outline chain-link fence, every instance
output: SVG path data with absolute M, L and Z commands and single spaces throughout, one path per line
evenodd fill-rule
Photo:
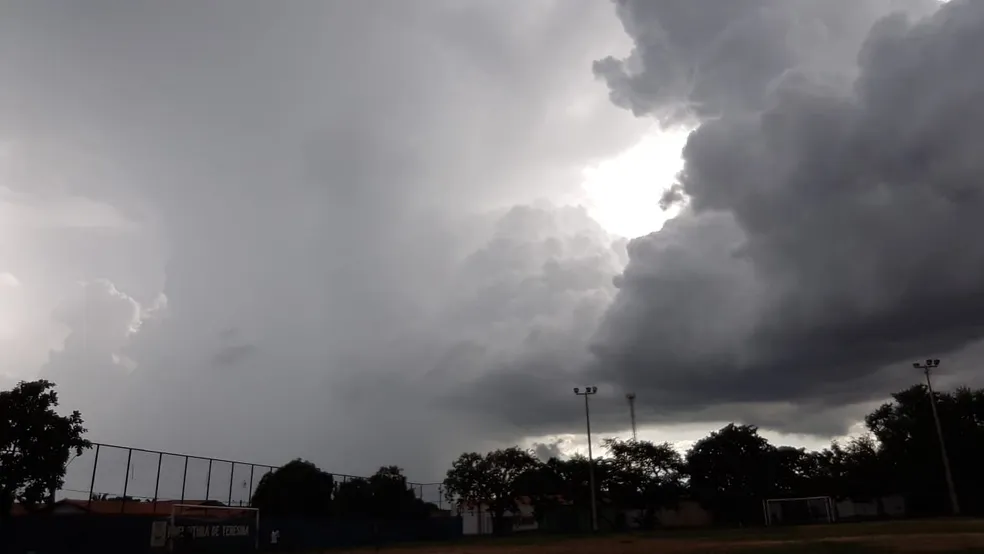
M 232 506 L 248 506 L 255 490 L 263 476 L 277 468 L 276 466 L 157 451 L 99 443 L 93 443 L 93 447 L 68 462 L 63 488 L 55 492 L 55 500 L 69 499 L 87 502 L 91 508 L 91 501 L 114 500 L 112 507 L 124 513 L 127 502 L 148 502 L 155 503 L 164 501 L 195 502 L 213 501 Z M 408 483 L 417 497 L 442 509 L 448 507 L 440 483 Z M 333 473 L 336 484 L 363 477 Z
M 209 501 L 220 502 L 227 505 L 247 506 L 262 476 L 276 468 L 275 466 L 157 451 L 98 443 L 94 443 L 93 447 L 68 463 L 63 487 L 56 493 L 55 500 L 70 499 L 91 501 L 104 500 L 119 500 L 121 513 L 125 510 L 125 503 L 129 501 L 194 501 L 198 502 Z
M 436 506 L 441 510 L 449 508 L 447 500 L 444 496 L 444 491 L 441 483 L 409 483 L 418 499 Z

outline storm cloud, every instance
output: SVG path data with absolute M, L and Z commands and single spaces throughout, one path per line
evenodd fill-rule
M 617 280 L 619 291 L 594 340 L 598 376 L 653 400 L 664 413 L 734 410 L 743 405 L 747 419 L 797 430 L 811 430 L 801 415 L 880 397 L 913 375 L 904 375 L 909 359 L 943 355 L 980 340 L 984 326 L 984 248 L 980 245 L 983 165 L 976 153 L 984 144 L 984 74 L 971 68 L 984 46 L 984 4 L 953 1 L 924 18 L 925 7 L 885 2 L 734 2 L 725 10 L 711 10 L 708 3 L 619 2 L 618 11 L 637 48 L 625 62 L 608 58 L 594 67 L 607 81 L 613 100 L 640 115 L 684 113 L 700 123 L 687 142 L 677 192 L 688 208 L 660 232 L 634 240 L 628 246 L 629 264 Z M 812 429 L 834 432 L 847 422 L 833 418 Z M 777 418 L 768 415 L 779 405 L 800 405 Z M 803 35 L 796 30 L 803 25 L 822 32 Z M 877 12 L 885 16 L 858 34 Z M 910 9 L 885 13 L 888 7 Z
M 7 2 L 0 9 L 0 143 L 4 148 L 0 271 L 16 274 L 27 311 L 44 321 L 3 346 L 32 353 L 4 359 L 2 372 L 19 378 L 40 375 L 59 382 L 65 406 L 83 411 L 93 440 L 268 463 L 304 456 L 333 471 L 361 474 L 397 462 L 416 480 L 434 480 L 459 452 L 526 436 L 497 414 L 472 413 L 467 401 L 490 393 L 467 385 L 482 376 L 537 360 L 549 374 L 560 360 L 587 358 L 586 341 L 615 290 L 610 280 L 624 265 L 624 247 L 574 204 L 584 165 L 627 149 L 648 127 L 610 104 L 590 72 L 590 61 L 627 43 L 609 6 L 588 1 L 528 4 L 423 2 L 113 2 Z
M 984 44 L 984 9 L 979 3 L 906 0 L 823 0 L 472 2 L 48 1 L 4 2 L 0 19 L 0 272 L 16 276 L 18 286 L 3 289 L 5 306 L 17 307 L 19 335 L 3 336 L 0 380 L 41 375 L 59 382 L 65 406 L 82 410 L 94 440 L 268 463 L 304 456 L 333 471 L 360 474 L 383 464 L 400 463 L 414 480 L 437 479 L 457 453 L 534 438 L 542 454 L 559 454 L 571 439 L 544 436 L 580 432 L 583 409 L 570 387 L 598 384 L 592 420 L 602 434 L 626 430 L 624 391 L 634 391 L 641 424 L 739 420 L 789 432 L 839 433 L 857 417 L 857 405 L 879 400 L 912 378 L 891 369 L 896 362 L 960 350 L 969 368 L 984 324 L 979 296 L 984 250 L 976 244 L 984 75 L 971 69 Z M 583 168 L 635 144 L 654 123 L 692 128 L 677 186 L 663 198 L 683 211 L 658 232 L 630 241 L 609 234 L 579 203 Z

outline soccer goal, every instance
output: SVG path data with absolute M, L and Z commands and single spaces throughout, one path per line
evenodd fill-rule
M 166 544 L 170 552 L 186 553 L 191 552 L 215 552 L 228 553 L 255 552 L 259 547 L 259 510 L 255 508 L 224 506 L 185 504 L 172 504 L 167 530 Z
M 763 500 L 764 517 L 766 525 L 798 525 L 814 523 L 831 523 L 836 520 L 834 503 L 830 497 L 820 496 L 816 497 L 770 499 Z

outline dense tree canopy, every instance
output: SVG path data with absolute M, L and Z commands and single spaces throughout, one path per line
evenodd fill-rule
M 893 395 L 892 399 L 866 417 L 867 433 L 818 451 L 769 444 L 754 426 L 730 424 L 698 441 L 683 457 L 671 444 L 606 439 L 606 453 L 594 461 L 597 493 L 604 504 L 642 511 L 643 523 L 653 524 L 653 514 L 661 508 L 671 507 L 684 497 L 699 501 L 720 523 L 761 524 L 763 499 L 822 496 L 873 502 L 890 495 L 902 495 L 911 515 L 948 514 L 947 496 L 940 451 L 926 387 L 917 385 Z M 567 459 L 536 460 L 517 447 L 483 454 L 468 452 L 455 461 L 444 483 L 450 499 L 489 506 L 498 518 L 513 510 L 515 497 L 528 496 L 540 521 L 546 512 L 564 503 L 588 507 L 590 495 L 588 460 L 580 455 Z M 952 393 L 935 393 L 958 494 L 965 513 L 984 514 L 984 390 L 961 388 Z
M 260 509 L 263 514 L 272 516 L 295 515 L 313 516 L 330 514 L 332 498 L 334 491 L 334 480 L 332 475 L 322 471 L 312 463 L 301 459 L 296 459 L 273 471 L 264 475 L 257 486 L 252 498 L 251 505 Z
M 336 489 L 334 505 L 336 513 L 341 517 L 361 517 L 379 519 L 410 519 L 426 517 L 429 507 L 416 496 L 399 466 L 384 466 L 368 479 L 349 478 L 340 483 Z
M 894 401 L 881 406 L 866 418 L 866 424 L 878 443 L 878 457 L 869 460 L 869 473 L 880 488 L 904 488 L 913 509 L 924 514 L 944 511 L 945 500 L 945 482 L 942 469 L 942 463 L 926 387 L 919 385 L 893 395 Z M 955 483 L 962 506 L 968 513 L 981 513 L 984 508 L 981 494 L 984 490 L 984 419 L 984 389 L 976 390 L 961 388 L 952 393 L 935 393 L 940 419 Z
M 643 520 L 649 525 L 653 520 L 656 510 L 676 503 L 683 491 L 683 477 L 684 463 L 680 454 L 668 443 L 655 444 L 647 441 L 622 441 L 608 438 L 605 442 L 608 454 L 606 462 L 607 486 L 608 494 L 613 501 L 620 505 L 644 510 Z
M 91 444 L 82 437 L 86 431 L 80 413 L 75 411 L 64 417 L 54 411 L 58 404 L 58 397 L 53 383 L 44 380 L 21 382 L 11 390 L 0 392 L 0 518 L 8 516 L 15 502 L 38 505 L 63 484 L 66 467 L 71 455 L 79 456 Z
M 417 498 L 401 469 L 395 466 L 382 467 L 369 478 L 344 477 L 336 481 L 334 476 L 321 470 L 311 462 L 297 459 L 266 475 L 262 478 L 253 496 L 251 506 L 259 508 L 267 516 L 290 516 L 350 519 L 374 519 L 385 520 L 422 518 L 427 516 L 430 506 Z
M 517 489 L 517 484 L 528 481 L 528 477 L 521 477 L 527 472 L 538 466 L 538 461 L 531 452 L 515 447 L 488 452 L 485 456 L 475 453 L 464 453 L 453 463 L 444 482 L 444 490 L 449 499 L 456 498 L 469 505 L 486 506 L 496 523 L 500 520 L 505 512 L 515 511 L 517 498 L 523 493 Z
M 719 513 L 733 513 L 742 517 L 754 517 L 757 513 L 752 508 L 765 497 L 776 496 L 776 482 L 777 466 L 782 456 L 753 426 L 731 424 L 698 441 L 686 455 L 687 472 L 689 476 L 691 490 L 696 497 Z

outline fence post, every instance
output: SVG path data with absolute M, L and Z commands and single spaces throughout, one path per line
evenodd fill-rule
M 153 502 L 153 512 L 156 516 L 156 508 L 158 499 L 159 489 L 159 483 L 162 461 L 163 452 L 159 452 L 159 458 L 157 468 L 155 484 L 155 488 Z
M 250 470 L 249 489 L 248 494 L 249 494 L 247 506 L 252 507 L 253 481 L 254 476 L 255 464 L 250 463 Z
M 188 462 L 189 458 L 186 454 L 184 457 L 184 466 L 182 482 L 181 495 L 180 501 L 183 503 L 185 499 L 186 480 L 187 476 Z
M 132 454 L 132 448 L 128 448 L 128 453 L 125 476 L 123 491 L 123 497 L 121 501 L 120 507 L 120 514 L 124 513 L 124 510 L 128 488 L 128 483 L 129 479 L 130 469 Z
M 205 501 L 209 501 L 210 487 L 210 482 L 212 466 L 212 458 L 209 459 L 208 467 L 206 484 L 206 488 Z
M 90 487 L 88 500 L 87 505 L 87 512 L 91 509 L 92 498 L 94 491 L 94 484 L 96 476 L 96 472 L 98 465 L 98 461 L 100 449 L 101 444 L 96 443 L 94 462 L 92 473 L 90 481 Z
M 227 505 L 231 506 L 232 494 L 233 484 L 234 478 L 234 474 L 236 463 L 232 462 L 230 473 L 229 485 L 228 498 Z

